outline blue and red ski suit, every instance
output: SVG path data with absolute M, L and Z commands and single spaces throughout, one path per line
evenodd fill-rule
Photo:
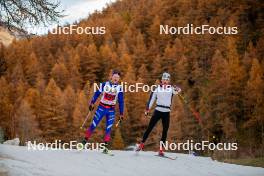
M 88 140 L 97 126 L 104 116 L 106 117 L 106 129 L 105 133 L 104 142 L 109 142 L 111 137 L 110 135 L 111 133 L 111 129 L 114 123 L 115 119 L 115 106 L 118 101 L 119 107 L 120 115 L 123 115 L 124 109 L 124 98 L 123 91 L 121 85 L 115 84 L 113 84 L 109 81 L 106 82 L 102 83 L 101 84 L 100 88 L 96 91 L 91 101 L 91 104 L 94 104 L 100 95 L 102 94 L 101 98 L 100 103 L 95 113 L 94 117 L 90 126 L 86 131 L 85 137 L 87 141 Z

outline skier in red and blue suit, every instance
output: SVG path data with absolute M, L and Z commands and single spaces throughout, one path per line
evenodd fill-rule
M 111 129 L 114 124 L 115 118 L 115 106 L 118 101 L 120 114 L 119 120 L 121 121 L 123 120 L 124 106 L 124 96 L 123 92 L 122 87 L 119 83 L 120 77 L 120 72 L 116 71 L 112 72 L 111 80 L 100 84 L 100 88 L 95 92 L 89 106 L 89 110 L 91 111 L 94 109 L 94 105 L 99 96 L 102 94 L 101 100 L 99 105 L 96 111 L 90 127 L 86 130 L 85 137 L 86 142 L 87 142 L 95 129 L 104 116 L 106 117 L 106 129 L 105 133 L 104 142 L 107 144 L 110 140 Z

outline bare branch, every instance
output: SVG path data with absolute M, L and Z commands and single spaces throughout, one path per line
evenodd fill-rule
M 42 24 L 42 25 L 46 26 L 51 23 L 56 22 L 58 22 L 58 19 L 64 16 L 63 11 L 59 11 L 58 8 L 60 4 L 60 2 L 51 2 L 51 0 L 0 0 L 0 25 L 4 25 L 5 26 L 10 30 L 14 29 L 22 31 L 26 31 L 24 27 L 31 25 L 38 25 Z

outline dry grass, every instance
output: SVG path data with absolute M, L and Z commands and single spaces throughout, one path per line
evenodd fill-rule
M 236 164 L 240 165 L 251 166 L 260 167 L 264 168 L 264 158 L 262 157 L 260 158 L 246 158 L 230 159 L 224 159 L 221 161 L 228 163 Z

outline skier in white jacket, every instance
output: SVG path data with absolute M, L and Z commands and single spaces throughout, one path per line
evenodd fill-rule
M 170 74 L 166 72 L 162 74 L 161 83 L 151 94 L 148 102 L 147 105 L 145 113 L 146 117 L 149 113 L 149 111 L 156 100 L 156 105 L 155 110 L 150 120 L 148 127 L 143 136 L 142 140 L 136 149 L 136 151 L 140 151 L 144 148 L 144 144 L 148 137 L 150 133 L 153 129 L 159 120 L 162 120 L 162 124 L 163 128 L 162 134 L 161 141 L 165 143 L 166 142 L 167 134 L 169 128 L 170 118 L 171 105 L 172 101 L 174 95 L 179 93 L 182 90 L 178 87 L 170 85 Z M 158 153 L 160 156 L 164 156 L 164 153 L 162 148 L 160 148 Z

